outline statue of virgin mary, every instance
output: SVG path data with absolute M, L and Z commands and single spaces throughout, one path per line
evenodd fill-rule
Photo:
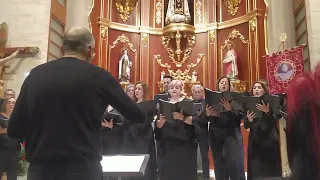
M 190 12 L 189 11 L 188 0 L 169 0 L 166 17 L 165 19 L 166 25 L 168 25 L 172 23 L 183 23 L 190 24 L 191 18 Z
M 119 61 L 119 70 L 118 77 L 121 82 L 129 82 L 130 77 L 130 73 L 132 65 L 131 59 L 130 61 L 128 54 L 128 50 L 127 49 L 123 49 L 122 51 L 122 55 Z

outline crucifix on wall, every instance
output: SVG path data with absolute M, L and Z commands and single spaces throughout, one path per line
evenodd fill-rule
M 0 98 L 3 94 L 3 85 L 3 74 L 5 70 L 5 68 L 10 67 L 5 65 L 5 64 L 15 58 L 20 56 L 21 55 L 26 56 L 24 55 L 32 56 L 38 53 L 39 52 L 39 48 L 34 46 L 26 47 L 8 47 L 6 46 L 8 41 L 8 32 L 9 28 L 7 24 L 4 21 L 1 25 L 0 23 Z

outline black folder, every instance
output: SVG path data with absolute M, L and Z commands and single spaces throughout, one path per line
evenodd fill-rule
M 0 119 L 0 126 L 3 128 L 7 128 L 8 126 L 8 121 L 10 120 Z
M 138 104 L 139 107 L 147 112 L 148 115 L 153 115 L 156 109 L 156 101 L 154 100 L 146 100 L 148 101 L 143 101 L 139 103 Z
M 174 119 L 173 116 L 173 112 L 181 112 L 185 115 L 183 116 L 193 116 L 197 114 L 195 106 L 193 101 L 189 100 L 185 100 L 178 102 L 174 104 L 167 101 L 160 100 L 159 106 L 160 105 L 159 111 L 164 117 L 165 115 L 166 120 L 171 121 L 175 120 Z
M 205 96 L 206 104 L 213 107 L 216 110 L 220 112 L 224 111 L 224 109 L 222 105 L 220 104 L 222 98 L 226 98 L 229 102 L 235 101 L 239 102 L 236 104 L 238 104 L 235 110 L 237 110 L 241 108 L 242 97 L 243 97 L 242 95 L 236 92 L 226 91 L 224 92 L 212 91 L 206 88 L 205 91 Z M 235 104 L 237 103 L 233 103 L 231 104 Z

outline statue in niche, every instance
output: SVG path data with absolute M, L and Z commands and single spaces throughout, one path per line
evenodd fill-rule
M 237 59 L 237 55 L 235 51 L 231 46 L 231 44 L 228 44 L 227 49 L 228 47 L 228 50 L 225 56 L 223 61 L 224 67 L 224 75 L 228 77 L 232 80 L 236 80 L 239 73 L 238 70 Z
M 191 82 L 197 82 L 197 73 L 198 72 L 194 71 L 193 70 L 191 78 Z
M 127 49 L 123 49 L 122 52 L 121 59 L 120 57 L 119 64 L 119 68 L 118 77 L 121 82 L 129 82 L 130 76 L 131 66 L 132 68 L 132 63 L 128 55 L 128 51 Z
M 166 25 L 168 25 L 172 23 L 181 23 L 190 24 L 191 20 L 191 16 L 189 11 L 188 0 L 169 0 L 166 17 L 165 19 Z

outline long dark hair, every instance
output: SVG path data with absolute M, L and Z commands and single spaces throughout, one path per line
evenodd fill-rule
M 225 78 L 228 80 L 229 89 L 226 91 L 230 91 L 231 87 L 231 82 L 230 78 L 226 77 L 227 76 L 223 76 L 219 78 L 216 85 L 217 91 L 220 91 L 219 86 L 221 80 Z
M 143 96 L 143 101 L 147 100 L 148 98 L 148 88 L 147 84 L 141 81 L 137 82 L 136 82 L 134 86 L 134 101 L 137 102 L 138 100 L 135 94 L 135 90 L 136 86 L 140 84 L 142 86 L 143 92 L 144 93 Z

